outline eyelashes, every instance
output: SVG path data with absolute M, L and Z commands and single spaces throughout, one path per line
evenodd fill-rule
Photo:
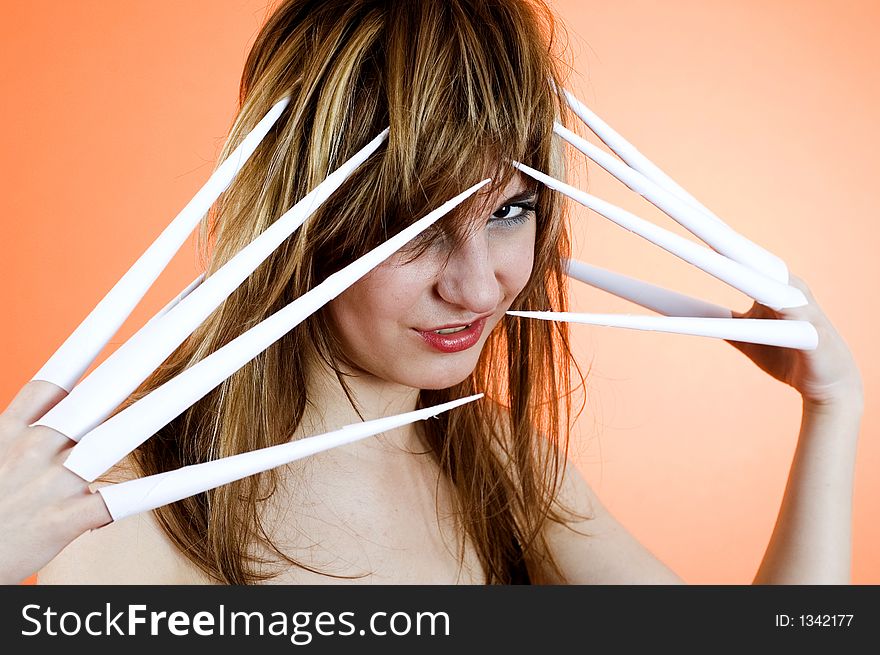
M 515 196 L 495 211 L 487 222 L 488 227 L 508 228 L 527 223 L 536 214 L 536 200 L 533 195 L 526 200 L 516 200 Z M 450 248 L 456 239 L 446 232 L 441 224 L 436 224 L 429 228 L 400 250 L 401 253 L 405 253 L 408 261 L 416 259 L 428 249 L 441 251 Z
M 536 208 L 534 201 L 505 204 L 493 213 L 490 223 L 507 227 L 525 223 L 534 215 Z

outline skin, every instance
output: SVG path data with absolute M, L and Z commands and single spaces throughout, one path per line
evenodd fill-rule
M 485 342 L 530 277 L 534 254 L 535 232 L 534 212 L 507 204 L 511 198 L 527 194 L 531 186 L 518 174 L 505 188 L 491 195 L 486 191 L 478 195 L 479 210 L 469 217 L 469 237 L 450 253 L 446 243 L 434 243 L 414 261 L 405 251 L 393 256 L 329 304 L 330 313 L 348 358 L 357 364 L 347 381 L 353 390 L 363 418 L 376 418 L 414 409 L 419 389 L 450 387 L 466 378 L 473 371 Z M 305 436 L 323 427 L 361 420 L 344 396 L 334 376 L 317 362 L 311 367 L 315 381 L 309 389 L 310 404 L 300 429 Z M 416 330 L 468 322 L 485 315 L 487 321 L 477 344 L 457 353 L 442 353 L 428 345 Z M 414 430 L 407 427 L 396 434 L 412 446 Z M 533 197 L 522 204 L 533 204 Z
M 503 190 L 486 199 L 491 215 L 470 217 L 473 224 L 469 237 L 450 254 L 445 243 L 436 243 L 414 261 L 407 262 L 406 253 L 395 255 L 341 295 L 330 304 L 330 312 L 348 355 L 357 363 L 360 372 L 384 381 L 417 389 L 440 389 L 458 383 L 470 374 L 489 335 L 530 278 L 534 255 L 535 231 L 534 212 L 506 204 L 509 199 L 528 190 L 523 177 L 518 175 Z M 482 315 L 488 317 L 480 339 L 475 346 L 457 353 L 442 353 L 429 346 L 415 330 L 457 324 L 468 324 Z M 520 216 L 525 222 L 514 222 Z
M 734 318 L 766 318 L 810 321 L 820 334 L 818 348 L 808 351 L 728 341 L 763 371 L 797 390 L 802 396 L 803 413 L 797 445 L 777 521 L 753 584 L 850 584 L 852 501 L 856 449 L 864 403 L 862 378 L 851 352 L 802 279 L 791 273 L 789 283 L 803 291 L 808 301 L 806 306 L 775 311 L 757 302 L 745 313 L 733 312 Z M 685 581 L 648 551 L 609 513 L 576 470 L 568 464 L 561 499 L 595 517 L 582 527 L 594 536 L 582 536 L 555 524 L 548 526 L 548 540 L 569 584 L 673 584 Z
M 418 389 L 452 385 L 470 372 L 486 337 L 526 281 L 534 240 L 533 220 L 508 232 L 488 222 L 505 199 L 487 198 L 487 210 L 473 217 L 482 227 L 455 253 L 430 251 L 414 263 L 392 259 L 335 300 L 331 312 L 349 355 L 357 365 L 350 382 L 364 419 L 412 409 Z M 463 567 L 445 546 L 452 531 L 447 517 L 450 489 L 436 484 L 436 471 L 408 449 L 417 445 L 412 432 L 403 429 L 309 458 L 307 472 L 309 491 L 282 488 L 273 498 L 271 531 L 284 546 L 307 534 L 315 545 L 290 553 L 299 560 L 319 567 L 340 562 L 335 573 L 366 575 L 355 582 L 481 582 L 482 574 L 471 550 L 465 550 Z M 0 418 L 0 523 L 7 527 L 7 539 L 0 540 L 0 576 L 4 582 L 17 582 L 55 558 L 41 573 L 41 582 L 206 582 L 160 532 L 150 512 L 82 535 L 56 557 L 73 538 L 110 521 L 102 502 L 87 484 L 61 466 L 72 443 L 48 428 L 26 426 L 63 398 L 64 392 L 48 383 L 28 382 Z M 791 283 L 805 292 L 809 305 L 775 312 L 757 303 L 740 317 L 809 320 L 820 334 L 818 349 L 805 351 L 731 342 L 763 371 L 798 390 L 804 400 L 801 429 L 779 517 L 754 583 L 849 583 L 853 467 L 864 398 L 860 373 L 846 345 L 800 277 L 791 276 Z M 574 467 L 566 462 L 561 500 L 593 518 L 584 526 L 590 537 L 552 523 L 546 527 L 546 539 L 568 582 L 602 584 L 683 582 L 640 543 L 607 511 Z M 312 402 L 300 428 L 303 434 L 358 420 L 330 372 L 318 368 L 308 392 Z M 484 313 L 490 314 L 481 342 L 468 351 L 452 354 L 432 352 L 411 329 L 454 322 Z M 293 568 L 275 581 L 325 583 L 333 580 Z M 437 508 L 440 520 L 431 522 Z
M 361 417 L 368 419 L 413 410 L 420 388 L 445 388 L 469 376 L 489 335 L 530 278 L 535 242 L 534 211 L 507 204 L 513 196 L 520 205 L 533 205 L 532 184 L 518 173 L 505 188 L 494 193 L 482 192 L 468 221 L 468 237 L 451 250 L 445 241 L 434 243 L 415 260 L 405 251 L 390 258 L 328 305 L 334 325 L 355 368 L 346 371 Z M 446 544 L 453 538 L 451 522 L 427 524 L 422 517 L 434 517 L 436 504 L 443 514 L 451 505 L 451 489 L 441 485 L 436 493 L 439 470 L 426 458 L 411 454 L 419 446 L 416 432 L 410 426 L 314 456 L 285 483 L 307 476 L 308 489 L 279 490 L 264 511 L 272 537 L 300 562 L 347 575 L 370 574 L 381 581 L 399 581 L 403 569 L 415 580 L 481 582 L 474 553 L 467 553 L 464 572 Z M 41 582 L 117 580 L 148 569 L 132 564 L 143 556 L 152 559 L 147 581 L 207 582 L 168 544 L 149 514 L 122 521 L 79 539 L 40 574 Z M 321 362 L 312 362 L 307 398 L 311 400 L 294 439 L 361 420 L 343 393 L 334 375 Z M 466 350 L 447 354 L 431 348 L 415 330 L 471 321 L 480 316 L 487 320 L 478 343 Z M 329 579 L 293 569 L 273 581 L 325 583 Z M 298 548 L 303 533 L 315 544 L 332 544 L 334 548 Z M 340 556 L 352 564 L 343 570 L 332 568 Z M 94 554 L 123 553 L 115 563 Z M 404 565 L 401 552 L 408 553 L 412 561 Z M 412 524 L 401 523 L 400 516 L 412 517 Z M 388 544 L 388 535 L 393 533 L 398 541 Z M 402 487 L 410 490 L 404 497 L 398 492 Z M 371 548 L 384 538 L 385 546 Z M 293 524 L 298 534 L 288 533 Z

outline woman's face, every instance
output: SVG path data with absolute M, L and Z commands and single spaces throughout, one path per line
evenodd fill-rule
M 534 187 L 518 174 L 504 189 L 491 195 L 485 190 L 475 206 L 485 208 L 468 216 L 474 226 L 465 240 L 452 249 L 441 241 L 433 244 L 417 258 L 409 261 L 406 253 L 398 253 L 375 269 L 329 304 L 329 311 L 348 356 L 361 371 L 384 380 L 420 389 L 437 389 L 449 387 L 463 380 L 472 372 L 488 336 L 527 282 L 532 271 L 536 230 Z

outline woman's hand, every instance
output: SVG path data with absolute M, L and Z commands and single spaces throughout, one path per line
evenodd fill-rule
M 804 292 L 808 305 L 776 311 L 756 302 L 745 315 L 733 311 L 734 318 L 791 319 L 808 321 L 817 329 L 819 345 L 810 351 L 729 341 L 768 374 L 796 388 L 803 397 L 803 413 L 798 440 L 775 527 L 754 580 L 754 584 L 849 584 L 851 576 L 853 482 L 859 430 L 864 401 L 861 375 L 847 346 L 818 304 L 803 280 L 791 274 L 789 283 Z
M 83 533 L 110 523 L 112 519 L 100 495 L 90 491 L 88 483 L 64 467 L 63 463 L 74 442 L 58 432 L 43 426 L 27 427 L 40 418 L 66 395 L 65 391 L 49 382 L 31 381 L 23 387 L 0 417 L 0 523 L 3 533 L 0 543 L 0 584 L 15 584 L 36 572 L 50 561 L 73 540 Z
M 863 389 L 861 375 L 849 349 L 830 321 L 819 306 L 806 284 L 798 277 L 791 274 L 789 284 L 802 290 L 810 303 L 804 306 L 776 311 L 757 302 L 745 313 L 731 312 L 735 318 L 782 319 L 804 320 L 810 322 L 817 330 L 819 338 L 817 349 L 810 351 L 733 341 L 727 341 L 742 352 L 767 373 L 798 390 L 806 403 L 819 407 L 836 405 L 843 403 L 863 403 Z

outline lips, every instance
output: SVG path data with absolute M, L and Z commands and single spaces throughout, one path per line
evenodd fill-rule
M 430 332 L 454 330 L 469 327 L 480 320 L 490 318 L 493 314 L 493 312 L 488 312 L 481 315 L 474 316 L 467 319 L 427 328 L 413 328 L 419 332 Z
M 469 324 L 448 325 L 427 330 L 415 330 L 428 345 L 440 352 L 449 353 L 459 352 L 472 347 L 479 341 L 486 322 L 487 317 L 482 317 Z

